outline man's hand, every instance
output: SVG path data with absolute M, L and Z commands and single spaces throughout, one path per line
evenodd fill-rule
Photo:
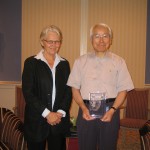
M 112 118 L 115 111 L 114 109 L 111 109 L 107 111 L 101 119 L 101 121 L 106 122 L 110 122 Z
M 96 119 L 94 118 L 89 114 L 89 110 L 85 107 L 86 108 L 82 109 L 83 113 L 83 118 L 88 121 L 91 120 Z

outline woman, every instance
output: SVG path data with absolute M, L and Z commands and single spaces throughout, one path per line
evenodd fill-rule
M 42 49 L 36 56 L 32 56 L 26 59 L 24 64 L 24 68 L 22 76 L 22 86 L 24 97 L 26 102 L 25 111 L 25 121 L 24 119 L 25 127 L 25 137 L 27 144 L 28 150 L 45 150 L 46 140 L 48 143 L 48 150 L 66 150 L 66 144 L 65 137 L 69 132 L 70 119 L 69 112 L 70 107 L 72 98 L 71 92 L 71 88 L 66 85 L 70 70 L 69 64 L 67 60 L 63 58 L 58 55 L 58 50 L 59 52 L 61 46 L 63 37 L 61 31 L 58 27 L 52 25 L 43 29 L 40 35 L 40 41 Z

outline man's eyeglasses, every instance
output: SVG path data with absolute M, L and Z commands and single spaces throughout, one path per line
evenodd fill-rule
M 105 39 L 109 39 L 110 37 L 110 35 L 108 34 L 101 34 L 103 35 L 98 34 L 94 34 L 93 37 L 94 39 L 98 39 L 103 38 L 105 41 Z
M 58 45 L 62 42 L 60 41 L 56 41 L 48 40 L 50 41 L 44 40 L 42 41 L 44 41 L 48 44 L 50 45 L 54 44 Z

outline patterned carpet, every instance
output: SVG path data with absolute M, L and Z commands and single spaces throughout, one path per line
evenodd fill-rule
M 138 130 L 132 130 L 132 131 L 130 130 L 120 129 L 118 143 L 117 150 L 141 150 L 140 140 L 140 136 Z

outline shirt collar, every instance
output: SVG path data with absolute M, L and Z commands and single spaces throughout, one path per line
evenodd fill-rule
M 43 54 L 44 50 L 43 48 L 35 57 L 37 59 L 39 59 L 43 61 L 48 64 L 48 63 Z M 56 53 L 55 58 L 54 67 L 56 67 L 60 61 L 64 61 L 66 60 L 61 57 Z
M 112 53 L 108 50 L 107 50 L 104 57 L 100 59 L 104 59 L 111 58 L 112 57 Z M 92 52 L 93 57 L 96 57 L 97 59 L 96 53 L 95 55 L 95 51 Z M 98 59 L 99 59 L 100 58 L 98 58 Z

